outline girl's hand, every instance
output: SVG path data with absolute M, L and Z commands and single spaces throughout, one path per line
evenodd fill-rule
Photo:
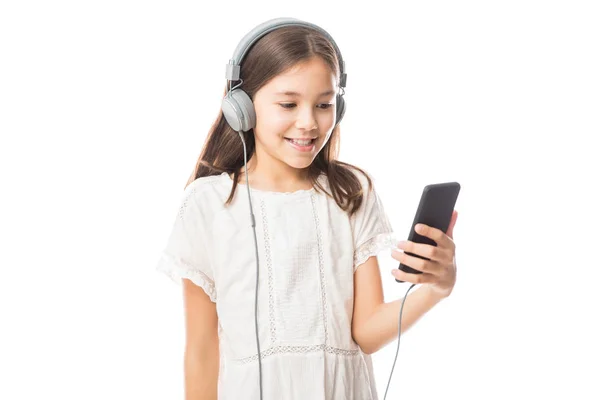
M 448 230 L 445 235 L 441 230 L 422 224 L 417 224 L 415 229 L 418 234 L 429 238 L 436 242 L 437 246 L 406 241 L 398 242 L 398 248 L 405 252 L 409 252 L 430 259 L 430 261 L 411 256 L 396 250 L 392 250 L 392 257 L 402 263 L 424 273 L 420 274 L 407 273 L 398 269 L 391 271 L 395 278 L 402 281 L 425 285 L 437 295 L 443 298 L 448 297 L 452 291 L 456 281 L 455 245 L 453 239 L 453 230 L 458 214 L 454 209 Z

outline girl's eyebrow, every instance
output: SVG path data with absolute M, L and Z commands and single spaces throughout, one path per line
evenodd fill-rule
M 292 91 L 286 91 L 282 92 L 278 92 L 274 94 L 276 95 L 293 96 L 300 96 L 300 93 Z M 332 95 L 336 92 L 334 90 L 330 90 L 320 94 L 320 96 Z

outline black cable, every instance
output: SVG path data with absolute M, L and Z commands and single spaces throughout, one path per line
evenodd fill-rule
M 386 398 L 389 387 L 393 373 L 394 367 L 396 363 L 400 343 L 401 329 L 402 313 L 404 305 L 405 302 L 408 295 L 408 293 L 416 284 L 413 283 L 407 291 L 406 295 L 405 295 L 400 309 L 398 325 L 398 341 L 395 358 L 394 361 L 390 374 L 390 378 L 389 378 L 384 397 L 384 400 Z

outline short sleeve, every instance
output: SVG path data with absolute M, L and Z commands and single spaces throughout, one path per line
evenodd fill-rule
M 216 303 L 216 291 L 213 270 L 207 249 L 208 231 L 207 227 L 209 222 L 207 216 L 208 210 L 203 210 L 199 203 L 197 194 L 198 186 L 195 181 L 186 187 L 182 197 L 179 209 L 168 237 L 167 243 L 162 252 L 156 269 L 171 278 L 175 283 L 180 284 L 182 278 L 188 279 L 205 291 L 212 301 Z
M 392 226 L 387 216 L 382 202 L 378 195 L 371 177 L 372 184 L 370 190 L 366 177 L 358 171 L 357 175 L 363 187 L 363 200 L 360 207 L 351 217 L 351 222 L 354 244 L 354 271 L 372 256 L 377 255 L 381 250 L 395 248 L 397 243 Z

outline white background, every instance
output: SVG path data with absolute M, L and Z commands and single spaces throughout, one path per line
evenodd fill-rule
M 226 63 L 241 37 L 256 25 L 274 17 L 297 17 L 327 28 L 341 49 L 348 68 L 347 111 L 342 127 L 341 159 L 361 166 L 374 175 L 381 196 L 399 237 L 408 233 L 423 185 L 452 180 L 461 182 L 456 229 L 458 280 L 453 294 L 427 314 L 403 336 L 388 399 L 538 399 L 547 398 L 598 399 L 599 344 L 598 177 L 600 166 L 596 136 L 600 133 L 600 14 L 593 1 L 437 1 L 390 3 L 371 1 L 350 5 L 345 1 L 259 2 L 124 1 L 6 1 L 0 7 L 0 171 L 2 175 L 0 311 L 0 399 L 183 399 L 183 312 L 180 288 L 154 270 L 175 216 L 182 191 L 196 161 L 209 128 L 219 111 Z M 382 400 L 396 351 L 396 340 L 374 355 L 378 390 Z M 389 272 L 398 264 L 383 252 L 379 257 L 387 302 L 404 296 L 409 284 L 397 284 Z

